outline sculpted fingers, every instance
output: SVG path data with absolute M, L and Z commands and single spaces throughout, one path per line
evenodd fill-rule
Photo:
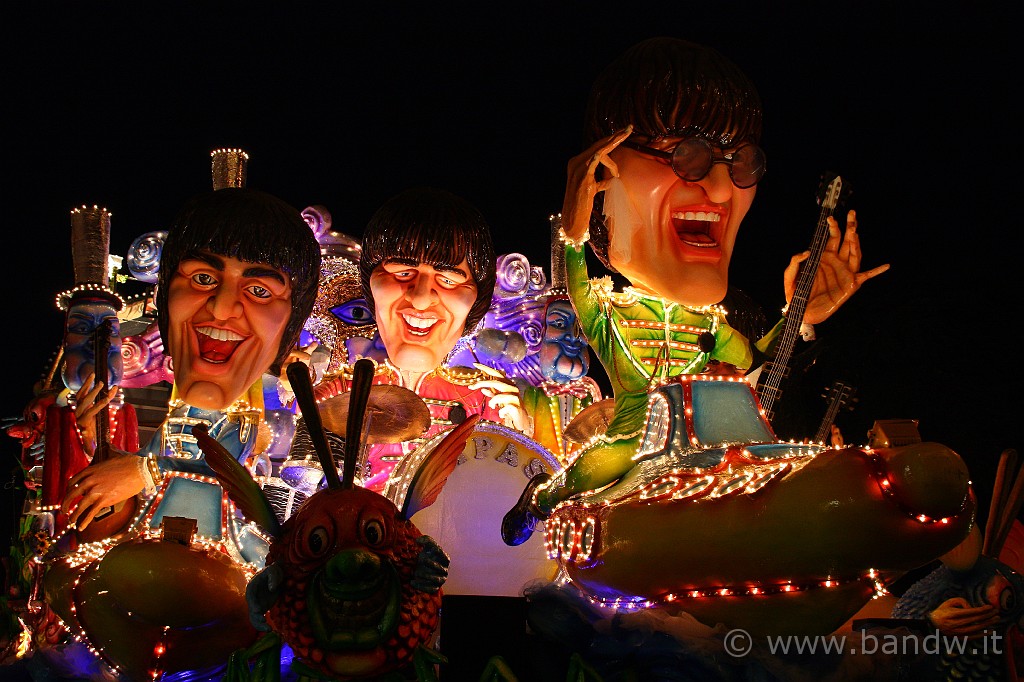
M 82 481 L 88 469 L 86 469 L 81 472 L 70 479 L 68 483 L 68 487 L 64 497 L 61 502 L 61 511 L 68 514 L 72 508 L 74 501 L 81 497 L 82 493 Z
M 83 498 L 69 517 L 70 523 L 75 526 L 80 530 L 85 530 L 89 525 L 98 513 L 105 505 L 100 504 L 100 495 L 93 495 L 88 498 Z
M 473 362 L 473 365 L 477 370 L 486 375 L 499 378 L 504 378 L 503 373 L 498 370 L 491 367 L 482 363 Z
M 847 214 L 847 222 L 846 224 L 848 232 L 856 231 L 858 223 L 856 215 L 856 211 L 851 209 Z
M 488 404 L 492 409 L 497 408 L 504 408 L 510 406 L 517 408 L 521 407 L 518 394 L 504 393 L 498 393 L 489 399 Z
M 839 250 L 841 240 L 841 236 L 838 223 L 833 216 L 828 216 L 827 221 L 829 234 L 825 248 L 825 252 L 830 252 L 837 253 Z
M 85 414 L 94 406 L 99 395 L 104 386 L 103 382 L 94 382 L 94 374 L 90 374 L 86 381 L 76 394 L 76 402 L 75 413 L 77 418 Z
M 872 269 L 858 274 L 856 278 L 858 286 L 864 282 L 889 270 L 890 266 L 889 264 L 884 264 L 884 265 L 873 268 Z
M 591 156 L 588 168 L 591 174 L 595 173 L 597 168 L 601 165 L 605 166 L 613 177 L 618 177 L 619 174 L 617 164 L 610 158 L 609 154 L 631 135 L 633 130 L 632 124 L 623 129 L 600 141 L 591 147 L 591 151 L 597 148 Z
M 862 254 L 857 229 L 857 221 L 855 211 L 848 211 L 846 230 L 841 247 L 838 252 L 839 257 L 848 263 L 849 269 L 853 272 L 857 272 L 860 266 Z
M 601 166 L 606 168 L 610 177 L 618 177 L 618 166 L 608 155 L 632 133 L 632 125 L 627 128 L 596 142 L 583 152 L 569 160 L 567 171 L 567 184 L 563 204 L 563 230 L 570 239 L 576 240 L 581 238 L 586 232 L 596 193 L 606 190 L 608 183 L 607 177 L 598 181 L 597 172 Z
M 518 388 L 513 384 L 509 382 L 501 380 L 482 380 L 474 383 L 469 387 L 473 390 L 480 390 L 486 393 L 510 394 L 514 394 L 518 395 Z
M 504 374 L 497 370 L 481 363 L 474 363 L 474 366 L 482 373 L 492 378 L 479 380 L 468 387 L 473 390 L 480 390 L 489 395 L 497 394 L 513 394 L 518 396 L 518 387 L 512 382 L 506 378 Z
M 808 251 L 795 255 L 791 258 L 790 262 L 784 271 L 784 289 L 787 302 L 790 301 L 796 288 L 796 282 L 799 272 L 800 264 L 805 261 L 810 255 L 810 251 Z
M 119 388 L 115 387 L 115 389 L 104 393 L 94 402 L 83 410 L 81 414 L 76 413 L 76 418 L 80 421 L 88 420 L 94 417 L 104 408 L 108 406 L 118 393 Z M 97 388 L 103 388 L 102 383 Z

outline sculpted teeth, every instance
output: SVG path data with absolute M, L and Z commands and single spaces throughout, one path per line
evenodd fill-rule
M 692 220 L 712 222 L 719 222 L 721 219 L 721 215 L 717 213 L 700 211 L 688 211 L 684 212 L 673 212 L 671 215 L 672 218 L 682 220 Z
M 242 341 L 245 337 L 229 330 L 212 327 L 199 327 L 195 330 L 201 334 L 208 336 L 214 340 L 223 341 Z
M 423 330 L 428 330 L 439 321 L 435 318 L 425 318 L 415 317 L 408 315 L 404 315 L 402 316 L 406 323 L 412 327 Z

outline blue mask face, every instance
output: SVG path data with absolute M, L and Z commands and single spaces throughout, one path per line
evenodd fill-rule
M 95 357 L 94 350 L 96 331 L 105 320 L 111 320 L 110 346 L 107 357 L 107 386 L 117 385 L 121 382 L 123 371 L 120 330 L 116 310 L 107 300 L 99 298 L 84 298 L 74 300 L 67 310 L 64 343 L 64 361 L 62 376 L 64 383 L 70 391 L 76 391 L 80 389 L 85 379 L 95 369 Z
M 587 342 L 578 326 L 576 314 L 569 300 L 557 299 L 550 302 L 545 315 L 545 328 L 543 341 L 538 354 L 542 373 L 547 380 L 564 383 L 580 379 L 587 373 L 589 366 L 589 355 L 587 351 Z

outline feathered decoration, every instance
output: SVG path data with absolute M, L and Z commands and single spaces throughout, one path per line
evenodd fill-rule
M 480 418 L 480 414 L 468 416 L 464 421 L 453 428 L 428 456 L 423 461 L 416 473 L 410 486 L 409 492 L 401 510 L 402 518 L 409 519 L 420 510 L 434 503 L 456 465 L 476 424 Z
M 214 470 L 220 483 L 245 517 L 259 526 L 272 537 L 277 537 L 280 533 L 280 524 L 272 508 L 263 492 L 247 470 L 219 443 L 209 435 L 206 425 L 198 424 L 192 427 L 192 432 L 210 467 Z

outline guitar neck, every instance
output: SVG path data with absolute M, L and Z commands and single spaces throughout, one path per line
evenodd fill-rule
M 834 394 L 817 432 L 813 440 L 816 442 L 825 442 L 830 437 L 832 424 L 834 423 L 837 414 L 842 405 L 842 399 L 840 393 Z
M 95 371 L 95 381 L 104 383 L 104 392 L 97 396 L 97 400 L 104 398 L 106 393 L 112 389 L 107 385 L 108 379 L 108 364 L 107 360 L 110 346 L 110 322 L 108 320 L 96 330 L 96 338 L 94 346 Z M 109 445 L 110 440 L 109 427 L 109 407 L 105 405 L 96 416 L 96 450 L 93 456 L 93 462 L 100 462 L 108 459 L 110 454 Z
M 810 293 L 828 233 L 828 218 L 831 214 L 831 209 L 823 209 L 818 222 L 809 257 L 804 263 L 798 278 L 796 288 L 786 312 L 784 325 L 776 346 L 776 353 L 763 374 L 759 388 L 762 407 L 771 416 L 772 405 L 781 393 L 781 384 L 788 371 L 789 363 L 801 329 Z
M 817 432 L 814 438 L 815 442 L 826 442 L 830 439 L 832 426 L 838 413 L 852 397 L 855 389 L 839 381 L 835 381 L 830 390 L 831 394 L 828 407 Z
M 810 247 L 810 254 L 803 264 L 797 280 L 794 292 L 786 311 L 784 325 L 776 346 L 775 356 L 766 366 L 758 383 L 758 393 L 762 408 L 771 420 L 774 414 L 773 405 L 781 393 L 781 385 L 788 372 L 789 363 L 803 324 L 804 316 L 819 264 L 827 243 L 829 234 L 828 219 L 833 215 L 841 183 L 840 177 L 836 177 L 829 186 L 828 194 L 823 201 L 816 228 Z

